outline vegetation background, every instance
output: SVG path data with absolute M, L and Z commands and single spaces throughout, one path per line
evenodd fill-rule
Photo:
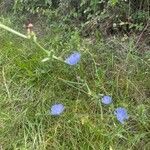
M 33 29 L 37 36 L 38 41 L 48 50 L 54 50 L 55 54 L 64 58 L 74 50 L 78 50 L 82 55 L 80 63 L 76 66 L 72 67 L 56 61 L 41 62 L 45 55 L 35 44 L 11 34 L 4 30 L 0 29 L 0 68 L 1 72 L 0 77 L 0 149 L 3 150 L 100 150 L 148 150 L 150 146 L 150 53 L 150 0 L 42 0 L 0 0 L 0 22 L 22 33 L 26 34 L 26 27 L 30 22 L 34 25 Z M 128 110 L 129 118 L 125 125 L 119 124 L 113 114 L 114 108 L 123 106 Z M 88 87 L 92 93 L 99 95 L 111 95 L 113 98 L 113 104 L 109 106 L 101 106 L 100 99 L 95 99 L 88 95 Z M 49 115 L 49 108 L 56 102 L 65 104 L 65 111 L 60 117 L 53 117 Z

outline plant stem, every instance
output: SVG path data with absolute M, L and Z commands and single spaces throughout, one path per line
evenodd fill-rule
M 23 38 L 29 39 L 27 36 L 16 31 L 0 23 L 0 28 L 2 28 L 10 32 L 19 36 Z
M 52 55 L 52 58 L 60 61 L 64 63 L 64 62 L 61 58 L 54 55 Z
M 19 33 L 19 32 L 14 30 L 9 27 L 6 26 L 1 23 L 0 24 L 0 28 L 1 28 L 8 31 L 21 37 L 27 39 L 31 39 L 31 38 L 23 34 Z M 50 56 L 51 52 L 52 51 L 49 51 L 42 47 L 36 40 L 32 39 L 35 44 L 41 49 L 49 56 Z M 62 59 L 54 55 L 52 55 L 53 58 L 62 62 L 64 62 Z
M 41 49 L 48 54 L 48 57 L 50 55 L 50 51 L 49 51 L 44 48 L 37 42 L 33 40 L 36 45 Z

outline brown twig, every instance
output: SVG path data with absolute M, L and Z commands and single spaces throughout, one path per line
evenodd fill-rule
M 136 46 L 138 46 L 138 44 L 142 37 L 144 33 L 148 27 L 149 25 L 149 21 L 147 24 L 139 36 L 139 37 L 136 43 Z

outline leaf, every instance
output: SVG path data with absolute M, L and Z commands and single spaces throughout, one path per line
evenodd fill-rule
M 109 3 L 113 6 L 115 6 L 118 2 L 118 0 L 109 0 Z
M 45 62 L 51 59 L 47 57 L 45 58 L 40 62 Z

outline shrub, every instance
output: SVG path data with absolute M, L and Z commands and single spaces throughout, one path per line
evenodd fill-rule
M 38 0 L 33 0 L 35 1 L 27 0 L 4 0 L 3 4 L 5 4 L 6 9 L 8 5 L 13 6 L 8 10 L 13 10 L 14 13 L 21 16 L 21 15 L 26 14 L 36 14 L 41 15 L 43 14 L 50 18 L 58 19 L 68 24 L 73 24 L 73 26 L 81 27 L 80 28 L 83 34 L 85 33 L 88 35 L 98 30 L 100 30 L 104 34 L 108 35 L 108 33 L 111 34 L 120 32 L 127 33 L 133 30 L 139 31 L 143 30 L 144 27 L 148 21 L 150 14 L 150 5 L 149 1 L 145 0 L 42 0 L 44 1 Z M 50 12 L 58 12 L 54 14 L 60 16 L 58 17 L 52 17 L 53 13 Z M 11 3 L 12 5 L 9 4 Z M 49 12 L 51 13 L 46 13 Z

